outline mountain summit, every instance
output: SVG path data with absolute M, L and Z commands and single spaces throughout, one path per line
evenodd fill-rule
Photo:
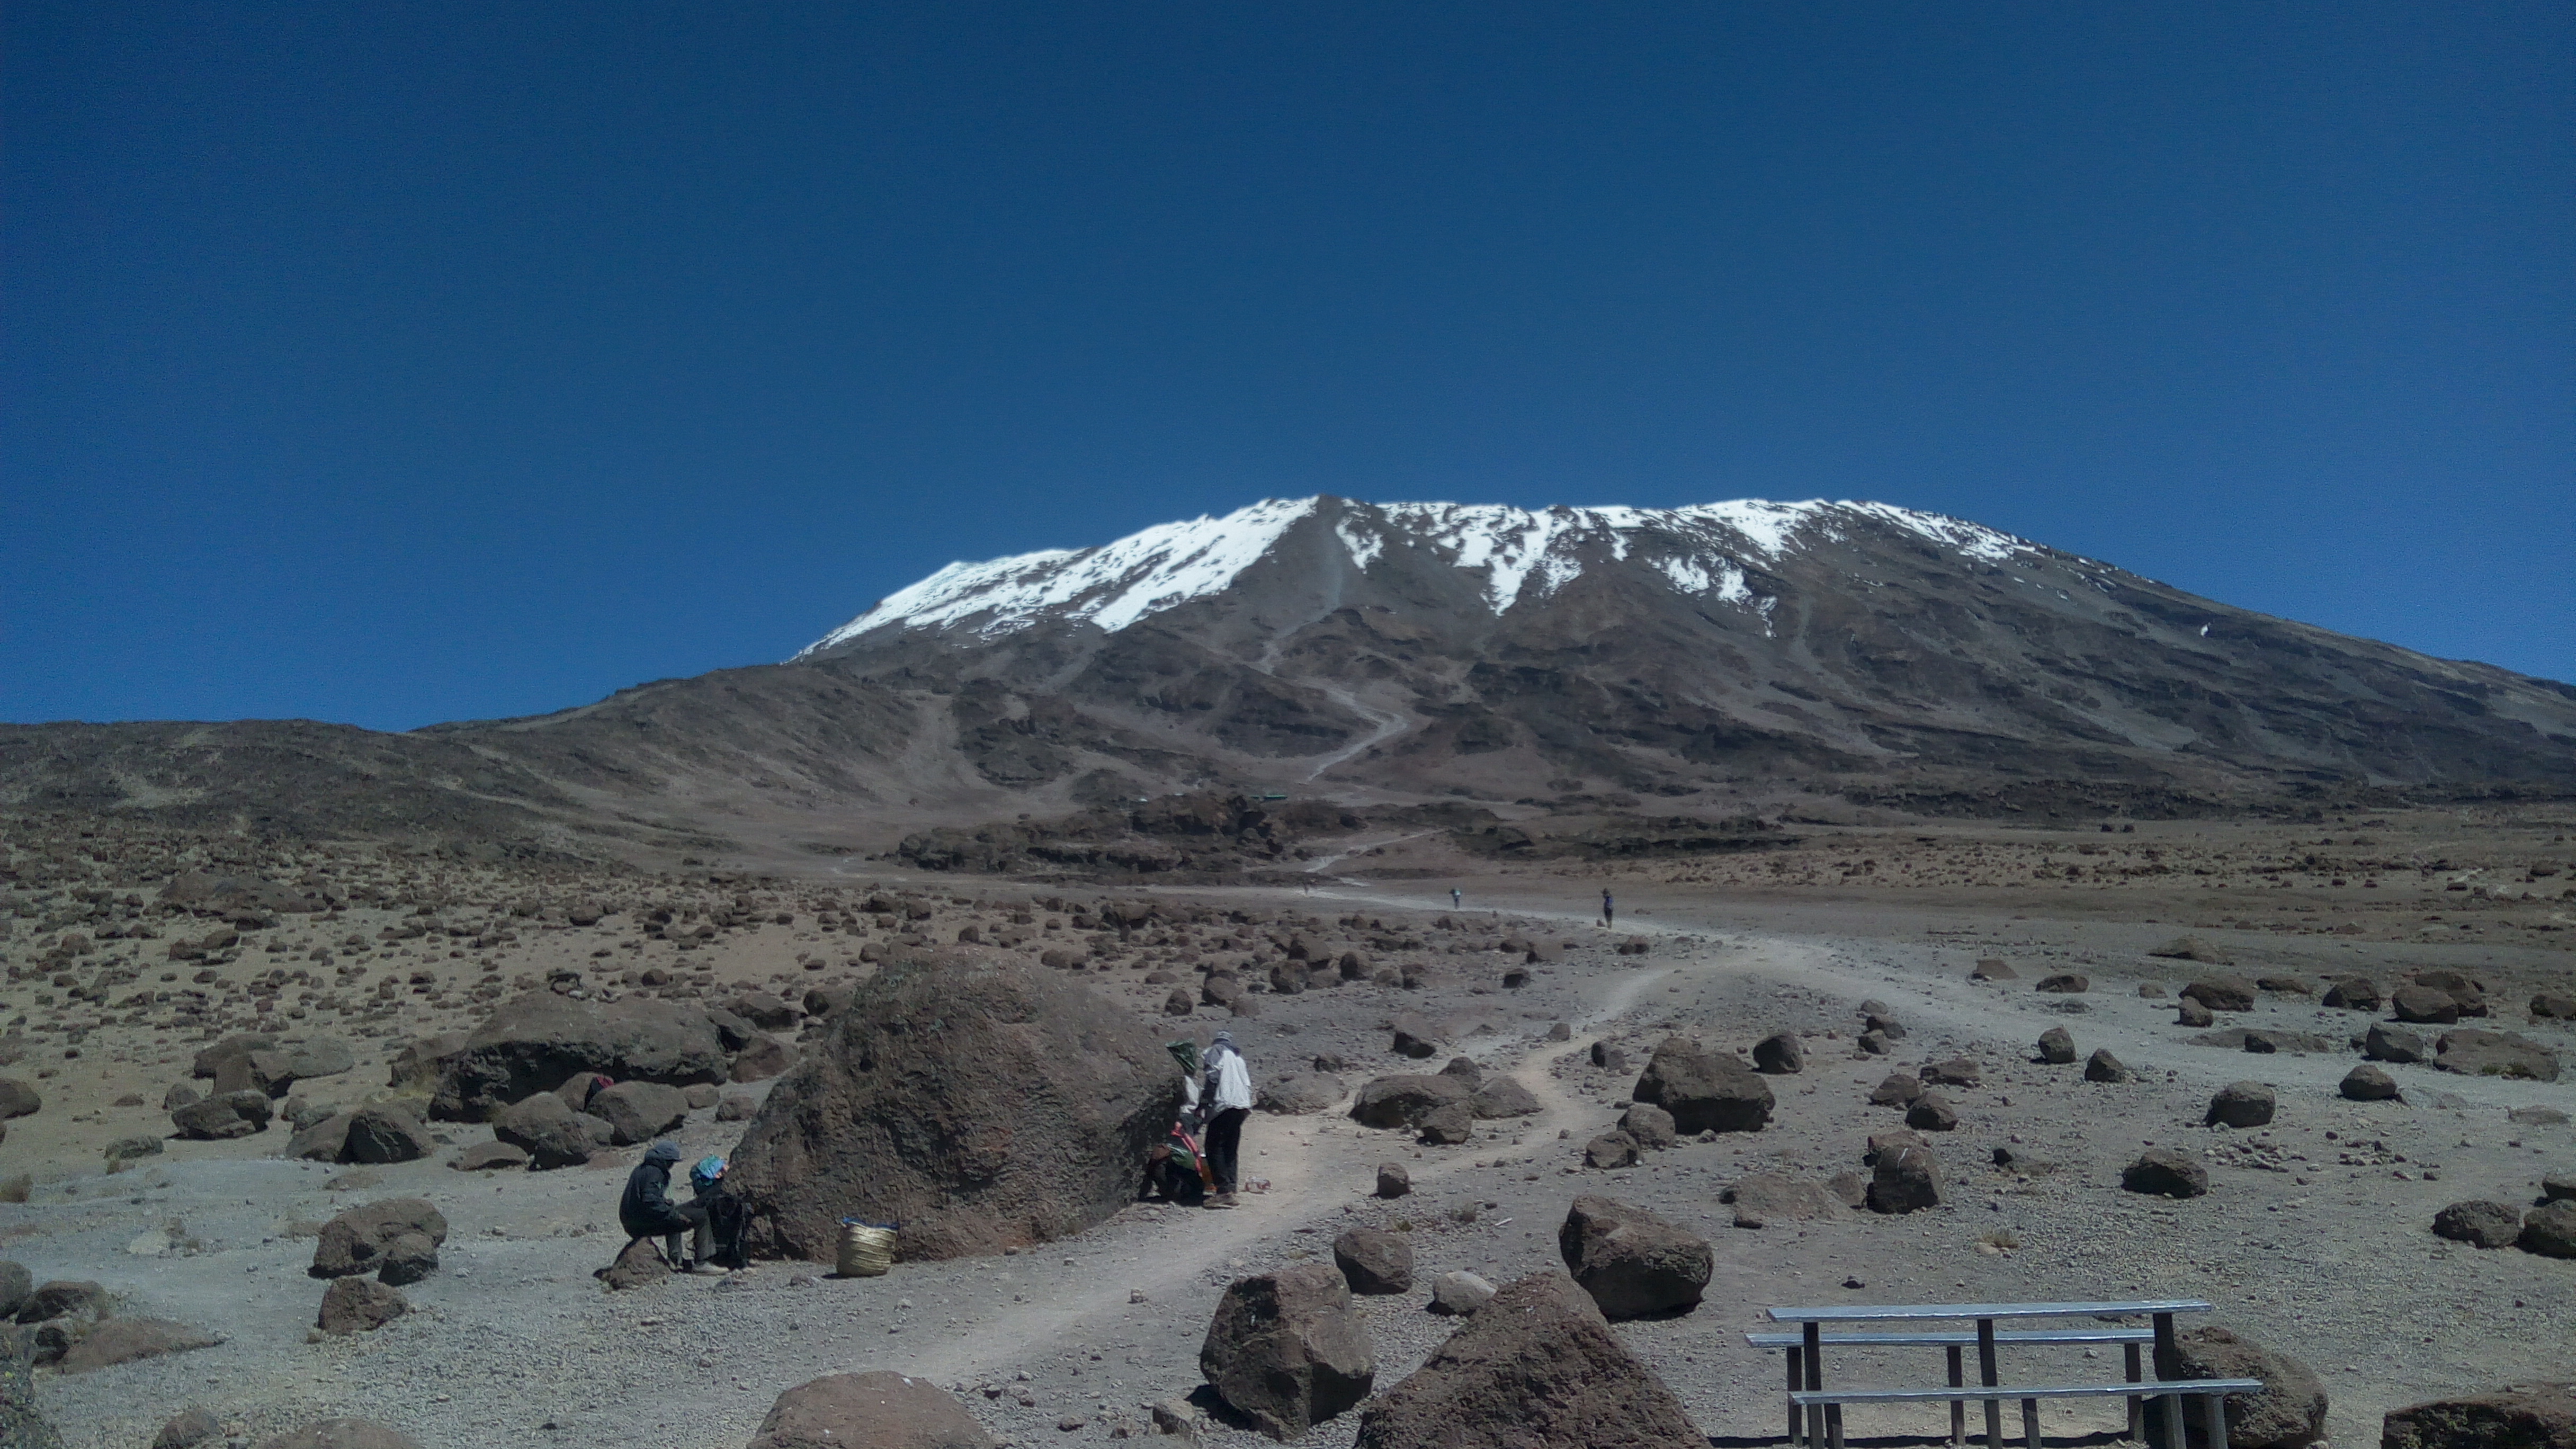
M 1200 789 L 1395 803 L 1459 797 L 1503 803 L 1662 795 L 1675 813 L 1736 811 L 1815 792 L 1934 813 L 2155 814 L 2320 793 L 2576 793 L 2576 687 L 2448 661 L 2204 600 L 2113 566 L 1958 519 L 1869 502 L 1724 502 L 1669 509 L 1363 503 L 1321 495 L 1151 528 L 1109 544 L 952 565 L 876 604 L 786 662 L 644 685 L 560 714 L 387 734 L 299 722 L 0 727 L 0 806 L 134 813 L 241 829 L 530 837 L 580 850 L 577 835 L 682 844 L 757 835 L 879 835 Z

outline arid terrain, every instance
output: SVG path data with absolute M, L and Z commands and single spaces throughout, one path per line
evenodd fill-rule
M 2377 1012 L 2323 1005 L 2331 984 L 2455 972 L 2481 987 L 2484 1020 L 2565 1061 L 2576 1023 L 2530 1009 L 2576 991 L 2575 809 L 2513 802 L 2288 819 L 2141 820 L 2073 828 L 1921 817 L 1835 800 L 1776 813 L 1762 849 L 1628 859 L 1478 843 L 1475 831 L 1416 824 L 1303 835 L 1251 884 L 1098 883 L 1060 869 L 996 876 L 780 846 L 659 867 L 459 858 L 367 843 L 272 842 L 66 814 L 8 820 L 4 1074 L 42 1096 L 0 1142 L 0 1236 L 33 1280 L 99 1283 L 116 1318 L 175 1320 L 220 1343 L 38 1378 L 38 1400 L 72 1446 L 138 1446 L 191 1404 L 243 1441 L 332 1413 L 364 1414 L 436 1446 L 690 1446 L 744 1442 L 781 1391 L 825 1372 L 891 1368 L 948 1386 L 1003 1441 L 1082 1443 L 1154 1431 L 1149 1405 L 1178 1403 L 1206 1443 L 1263 1443 L 1208 1400 L 1197 1350 L 1228 1282 L 1322 1254 L 1348 1226 L 1393 1228 L 1414 1245 L 1414 1290 L 1362 1299 L 1382 1394 L 1456 1326 L 1424 1309 L 1432 1277 L 1459 1268 L 1500 1283 L 1561 1264 L 1555 1232 L 1578 1193 L 1646 1207 L 1712 1243 L 1715 1272 L 1697 1308 L 1614 1330 L 1719 1443 L 1780 1435 L 1779 1360 L 1744 1343 L 1766 1305 L 2204 1296 L 2220 1322 L 2309 1365 L 2330 1397 L 2329 1440 L 2366 1442 L 2387 1409 L 2422 1399 L 2570 1376 L 2576 1262 L 2436 1237 L 2434 1215 L 2461 1199 L 2529 1206 L 2546 1175 L 2576 1172 L 2576 1083 L 2383 1062 L 2402 1098 L 2356 1102 L 2337 1093 Z M 641 1147 L 604 1148 L 581 1168 L 467 1171 L 449 1164 L 493 1138 L 484 1122 L 435 1120 L 413 1048 L 530 992 L 706 1004 L 808 1048 L 823 1026 L 801 1012 L 905 953 L 1018 956 L 1072 973 L 1171 1037 L 1232 1028 L 1262 1083 L 1329 1078 L 1327 1098 L 1256 1113 L 1246 1136 L 1244 1206 L 1228 1214 L 1139 1205 L 1088 1231 L 1013 1255 L 899 1263 L 887 1277 L 844 1280 L 794 1260 L 611 1293 L 592 1277 L 617 1255 L 616 1192 Z M 165 1097 L 209 1046 L 249 1033 L 349 1046 L 348 1069 L 278 1085 L 277 1109 L 310 1124 L 373 1102 L 427 1117 L 428 1156 L 367 1166 L 290 1159 L 287 1122 L 225 1141 L 176 1137 Z M 1629 1166 L 1587 1167 L 1586 1149 L 1621 1120 L 1642 1063 L 1673 1034 L 1737 1053 L 1782 1030 L 1803 1036 L 1804 1070 L 1767 1078 L 1778 1105 L 1763 1131 L 1684 1139 Z M 1830 1184 L 1905 1113 L 1868 1100 L 1889 1073 L 1967 1057 L 1977 1080 L 1948 1088 L 1956 1130 L 1924 1133 L 1940 1164 L 1941 1204 L 1898 1215 L 1833 1203 L 1812 1219 L 1738 1228 L 1726 1191 L 1757 1172 Z M 449 1225 L 436 1269 L 403 1289 L 413 1311 L 370 1333 L 316 1333 L 315 1231 L 350 1205 L 417 1195 Z M 1368 1080 L 1463 1058 L 1526 1086 L 1538 1107 L 1441 1146 L 1351 1121 L 1350 1096 Z M 705 1092 L 677 1134 L 686 1155 L 729 1152 L 771 1075 Z M 2121 1170 L 2151 1144 L 2185 1149 L 2207 1165 L 2209 1193 L 2183 1200 L 2122 1191 Z M 2175 993 L 2212 975 L 2262 981 L 2250 1009 L 2182 1027 Z M 1355 980 L 1285 994 L 1264 973 L 1318 947 L 1365 962 Z M 2212 1093 L 2250 1079 L 2278 1094 L 2269 1126 L 2204 1128 Z M 1937 1406 L 1852 1410 L 1855 1437 L 1943 1435 Z M 2117 1430 L 2116 1402 L 2048 1410 L 2052 1440 Z M 1244 982 L 1239 1007 L 1171 1008 L 1212 970 Z M 1928 1377 L 1935 1363 L 1853 1356 L 1851 1373 Z M 1522 819 L 1569 837 L 1602 821 L 1572 806 Z M 2076 1063 L 2042 1064 L 2033 1044 L 2051 1026 L 2072 1034 Z M 1350 1444 L 1356 1410 L 1315 1427 L 1305 1443 Z M 1410 1196 L 1375 1197 L 1380 1162 L 1410 1170 Z M 1394 1054 L 1398 1024 L 1437 1042 L 1427 1062 Z M 1905 1033 L 1863 1050 L 1864 1004 Z M 2086 1081 L 2097 1048 L 2126 1064 L 2129 1081 Z M 2071 1374 L 2086 1349 L 2027 1351 Z M 2157 956 L 2185 936 L 2203 961 Z M 2034 989 L 2070 971 L 2083 991 Z

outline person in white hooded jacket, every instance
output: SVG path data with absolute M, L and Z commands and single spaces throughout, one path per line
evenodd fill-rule
M 1204 1086 L 1199 1098 L 1205 1122 L 1204 1145 L 1215 1190 L 1206 1202 L 1209 1208 L 1237 1207 L 1238 1163 L 1242 1130 L 1254 1101 L 1247 1064 L 1229 1031 L 1218 1031 L 1204 1058 Z

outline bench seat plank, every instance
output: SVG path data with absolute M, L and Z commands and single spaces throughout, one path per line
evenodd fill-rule
M 2152 1328 L 2115 1328 L 2019 1331 L 2000 1331 L 1994 1336 L 1999 1344 L 2055 1344 L 2144 1343 L 2152 1341 Z M 1825 1345 L 1971 1345 L 1979 1342 L 1976 1333 L 1964 1330 L 1824 1333 L 1819 1341 Z M 1748 1332 L 1745 1336 L 1750 1345 L 1763 1348 L 1799 1346 L 1803 1340 L 1801 1332 Z
M 1819 1323 L 1961 1319 L 1997 1319 L 2099 1315 L 2163 1314 L 2207 1311 L 2213 1306 L 2204 1300 L 2150 1300 L 2122 1302 L 1944 1304 L 1767 1308 L 1769 1319 L 1780 1322 Z
M 1968 1385 L 1923 1389 L 1851 1389 L 1801 1390 L 1789 1396 L 1803 1406 L 1878 1402 L 1993 1401 L 2048 1398 L 2198 1396 L 2262 1391 L 2263 1381 L 2248 1379 L 2210 1379 L 2202 1380 L 2124 1382 L 2108 1384 L 1991 1387 Z

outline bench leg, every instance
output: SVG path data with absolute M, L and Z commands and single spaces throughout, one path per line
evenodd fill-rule
M 1785 1349 L 1788 1392 L 1793 1395 L 1805 1387 L 1802 1374 L 1802 1354 L 1800 1348 L 1791 1345 Z M 1803 1417 L 1800 1407 L 1793 1397 L 1787 1400 L 1788 1438 L 1793 1445 L 1799 1443 L 1802 1437 Z
M 2208 1449 L 2228 1449 L 2229 1442 L 2224 1413 L 2224 1394 L 2205 1394 L 2200 1396 L 2204 1409 L 2204 1422 Z
M 1977 1323 L 1981 1384 L 1987 1388 L 1999 1384 L 1994 1322 L 1990 1319 L 1980 1319 Z M 1985 1449 L 2003 1449 L 2000 1404 L 1998 1400 L 1988 1399 L 1983 1402 L 1985 1421 Z
M 2042 1444 L 2037 1400 L 2027 1399 L 2021 1401 L 2021 1408 L 2026 1449 L 2042 1449 Z
M 1803 1334 L 1806 1385 L 1808 1390 L 1820 1392 L 1824 1388 L 1821 1361 L 1821 1331 L 1818 1323 L 1810 1322 L 1804 1325 Z M 1809 1449 L 1818 1449 L 1819 1435 L 1830 1426 L 1838 1428 L 1838 1417 L 1831 1406 L 1817 1405 L 1809 1408 L 1806 1426 L 1806 1443 Z
M 2162 1379 L 2180 1370 L 2173 1314 L 2157 1313 L 2152 1316 L 2157 1378 Z M 2181 1395 L 2164 1395 L 2163 1430 L 2164 1449 L 2185 1449 L 2184 1405 Z
M 1953 1399 L 1950 1403 L 1950 1443 L 1954 1449 L 1963 1449 L 1965 1438 L 1965 1400 Z M 1954 1344 L 1946 1348 L 1949 1384 L 1953 1387 L 1964 1387 L 1963 1348 Z
M 2127 1438 L 2132 1442 L 2144 1444 L 2144 1399 L 2134 1395 L 2127 1398 L 2128 1422 Z M 2131 1343 L 2124 1345 L 2126 1381 L 2133 1383 L 2142 1381 L 2141 1351 L 2139 1345 Z

